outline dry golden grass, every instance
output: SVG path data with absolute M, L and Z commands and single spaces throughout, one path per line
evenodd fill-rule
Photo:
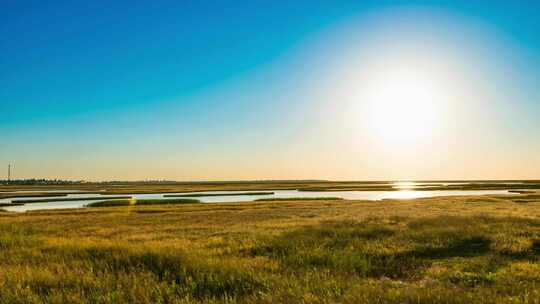
M 0 213 L 0 303 L 241 303 L 540 303 L 540 200 L 533 194 L 512 196 L 431 198 L 399 201 L 289 201 L 228 204 L 209 204 L 134 206 L 31 212 L 23 214 Z
M 9 191 L 25 190 L 44 191 L 51 189 L 69 191 L 79 190 L 73 193 L 130 194 L 135 193 L 169 193 L 203 191 L 233 190 L 242 191 L 298 189 L 304 191 L 387 191 L 398 190 L 393 187 L 393 182 L 383 181 L 366 182 L 356 181 L 249 181 L 225 182 L 181 182 L 159 183 L 131 182 L 103 183 L 90 183 L 59 185 L 0 185 L 0 198 L 17 197 L 27 197 L 29 193 L 14 193 Z M 528 189 L 540 189 L 540 181 L 525 181 L 518 185 L 515 181 L 507 182 L 480 181 L 469 183 L 443 185 L 439 183 L 431 182 L 419 186 L 418 190 L 501 190 L 512 189 L 516 191 Z M 41 192 L 34 192 L 31 196 L 51 196 L 51 193 Z M 55 193 L 54 195 L 61 196 L 66 194 Z

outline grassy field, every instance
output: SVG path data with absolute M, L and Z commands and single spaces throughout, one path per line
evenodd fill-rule
M 42 196 L 64 196 L 68 193 L 85 194 L 94 194 L 98 193 L 111 195 L 159 193 L 169 193 L 228 190 L 233 191 L 261 191 L 284 190 L 320 191 L 397 191 L 392 182 L 386 181 L 258 181 L 240 181 L 238 182 L 177 182 L 163 183 L 141 182 L 93 183 L 58 185 L 0 185 L 0 198 L 18 198 Z M 453 181 L 442 182 L 425 181 L 423 185 L 417 186 L 415 190 L 433 191 L 438 190 L 505 190 L 510 189 L 515 190 L 540 189 L 540 181 L 522 181 L 518 183 L 514 181 L 454 181 L 461 184 L 444 184 Z M 55 193 L 39 192 L 52 189 L 56 190 L 71 191 L 66 193 Z M 10 191 L 31 190 L 36 192 L 30 193 L 12 192 Z
M 20 214 L 0 213 L 0 303 L 338 303 L 540 303 L 540 198 L 538 194 L 516 195 L 512 197 L 456 197 L 377 202 L 334 200 L 259 202 L 235 204 L 138 205 L 73 210 L 41 211 Z

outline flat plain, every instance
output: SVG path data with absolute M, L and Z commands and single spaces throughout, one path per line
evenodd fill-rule
M 407 200 L 361 201 L 322 199 L 219 204 L 137 205 L 16 213 L 0 211 L 0 303 L 364 303 L 540 303 L 540 193 L 532 192 L 505 196 L 443 197 Z M 240 185 L 239 189 L 262 189 L 266 187 Z

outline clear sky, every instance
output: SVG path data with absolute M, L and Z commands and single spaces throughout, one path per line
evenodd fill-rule
M 540 179 L 540 2 L 536 1 L 222 1 L 42 1 L 4 0 L 0 7 L 0 165 L 13 164 L 15 178 L 35 177 L 98 180 L 172 179 L 177 180 L 309 179 L 364 180 L 379 179 Z

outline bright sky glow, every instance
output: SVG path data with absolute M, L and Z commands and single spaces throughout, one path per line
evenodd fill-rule
M 372 129 L 375 136 L 383 140 L 402 145 L 412 144 L 416 141 L 427 138 L 433 133 L 444 114 L 439 96 L 446 94 L 440 85 L 434 84 L 432 79 L 422 75 L 416 75 L 415 67 L 411 66 L 402 70 L 391 67 L 381 72 L 381 78 L 375 71 L 374 78 L 362 94 L 365 104 L 365 110 L 362 114 L 368 118 L 368 128 Z
M 156 1 L 149 5 L 127 1 L 9 1 L 0 6 L 0 84 L 0 167 L 13 162 L 15 177 L 79 178 L 93 180 L 142 179 L 207 180 L 246 179 L 340 179 L 344 180 L 481 179 L 540 179 L 540 22 L 538 2 L 480 1 L 290 1 L 220 1 L 212 2 Z

